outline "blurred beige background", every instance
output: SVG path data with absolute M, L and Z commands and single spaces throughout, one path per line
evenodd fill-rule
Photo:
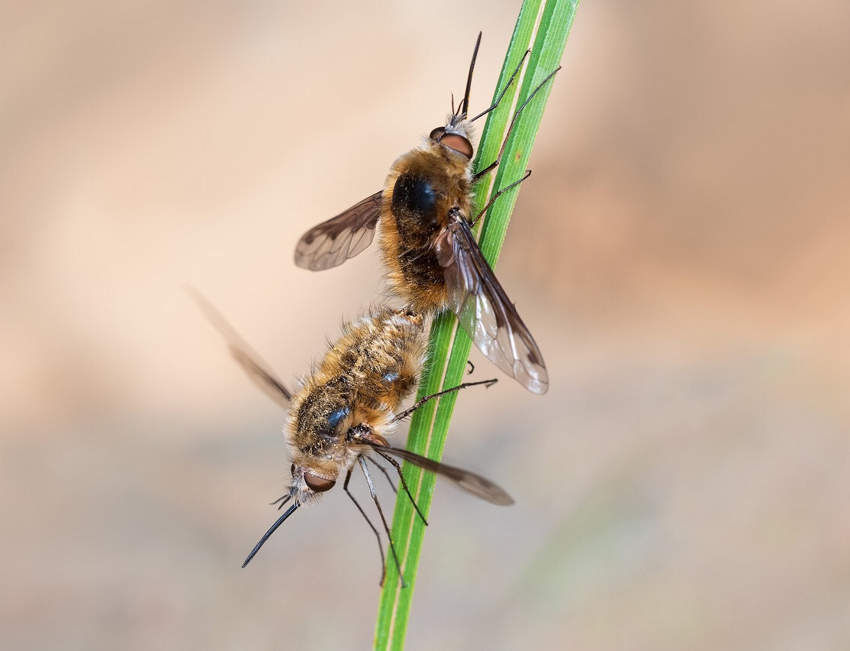
M 440 123 L 462 86 L 475 34 L 485 32 L 473 95 L 477 108 L 490 98 L 519 2 L 319 4 L 264 2 L 93 2 L 3 2 L 0 100 L 0 647 L 13 649 L 364 649 L 371 644 L 380 573 L 374 539 L 341 490 L 290 520 L 245 571 L 239 564 L 277 514 L 267 503 L 280 495 L 288 473 L 279 411 L 248 383 L 182 289 L 188 282 L 203 291 L 291 384 L 351 316 L 382 290 L 374 250 L 323 275 L 294 268 L 292 250 L 300 233 L 380 188 L 390 162 Z M 850 219 L 850 4 L 840 0 L 741 2 L 586 1 L 580 6 L 498 272 L 544 352 L 552 388 L 542 399 L 505 380 L 486 392 L 469 391 L 460 399 L 446 458 L 501 482 L 518 500 L 512 509 L 492 508 L 441 484 L 436 494 L 408 639 L 410 649 L 838 649 L 850 647 Z M 476 356 L 476 378 L 497 373 Z

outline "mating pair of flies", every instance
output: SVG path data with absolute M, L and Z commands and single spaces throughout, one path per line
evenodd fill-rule
M 286 435 L 291 457 L 291 486 L 276 503 L 289 506 L 252 550 L 242 567 L 246 566 L 270 536 L 294 511 L 331 489 L 343 475 L 343 487 L 378 539 L 383 568 L 386 562 L 380 534 L 348 488 L 355 463 L 363 471 L 397 566 L 398 560 L 387 522 L 377 498 L 367 462 L 372 463 L 390 479 L 382 460 L 392 466 L 421 519 L 426 522 L 408 489 L 397 458 L 449 479 L 478 498 L 503 506 L 514 502 L 498 485 L 472 472 L 437 462 L 389 444 L 385 435 L 427 401 L 475 384 L 489 386 L 497 381 L 470 382 L 424 398 L 406 410 L 395 413 L 414 390 L 426 358 L 426 317 L 450 308 L 478 348 L 503 371 L 534 393 L 546 393 L 549 379 L 539 349 L 479 249 L 472 228 L 501 194 L 528 178 L 530 172 L 496 193 L 476 215 L 471 192 L 475 183 L 496 168 L 505 150 L 504 142 L 495 161 L 473 174 L 472 123 L 495 109 L 520 72 L 528 51 L 492 105 L 471 119 L 467 117 L 472 77 L 481 37 L 479 33 L 471 62 L 464 97 L 443 126 L 434 129 L 422 145 L 395 160 L 382 190 L 307 232 L 296 245 L 295 264 L 313 270 L 329 269 L 362 252 L 371 242 L 380 223 L 379 241 L 390 288 L 405 303 L 405 308 L 378 307 L 357 321 L 344 325 L 342 335 L 306 377 L 297 394 L 289 390 L 203 298 L 197 297 L 204 311 L 229 341 L 231 352 L 252 379 L 289 413 Z M 516 124 L 517 117 L 538 91 L 555 75 L 556 69 L 537 86 L 513 115 L 505 140 Z

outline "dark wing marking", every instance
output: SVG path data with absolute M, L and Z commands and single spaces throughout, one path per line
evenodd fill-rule
M 300 267 L 318 271 L 338 266 L 366 249 L 373 240 L 382 204 L 382 190 L 356 204 L 347 210 L 333 218 L 316 226 L 303 235 L 295 250 L 295 262 Z
M 275 402 L 286 409 L 292 398 L 291 393 L 262 359 L 242 338 L 236 331 L 206 298 L 193 288 L 189 287 L 188 291 L 195 300 L 206 317 L 225 339 L 232 356 L 240 365 L 254 383 Z
M 475 473 L 426 458 L 422 456 L 404 449 L 370 443 L 376 450 L 390 454 L 409 462 L 425 470 L 451 481 L 464 490 L 484 500 L 497 505 L 510 505 L 515 502 L 503 489 L 493 482 Z
M 450 306 L 475 344 L 487 358 L 533 393 L 544 394 L 548 388 L 548 375 L 539 349 L 481 252 L 468 223 L 460 217 L 452 221 L 438 237 L 435 246 L 438 261 L 443 266 Z

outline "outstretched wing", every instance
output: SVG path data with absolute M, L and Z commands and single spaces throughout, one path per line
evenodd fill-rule
M 292 398 L 292 394 L 259 355 L 255 352 L 251 348 L 210 302 L 200 292 L 188 286 L 187 290 L 194 299 L 206 317 L 225 339 L 232 356 L 255 384 L 275 402 L 287 410 Z
M 493 482 L 475 473 L 426 458 L 422 456 L 404 449 L 370 443 L 375 450 L 392 455 L 409 462 L 425 470 L 451 481 L 464 490 L 484 500 L 497 505 L 510 505 L 515 502 L 503 489 Z
M 287 409 L 292 398 L 292 394 L 258 356 L 252 356 L 248 350 L 232 342 L 228 344 L 231 354 L 258 388 L 279 405 Z
M 382 202 L 382 190 L 356 204 L 347 210 L 333 218 L 316 226 L 303 235 L 296 248 L 295 261 L 298 266 L 316 271 L 328 269 L 339 265 L 363 251 L 373 240 Z
M 449 305 L 474 343 L 494 364 L 534 393 L 543 394 L 548 390 L 548 376 L 542 356 L 534 340 L 483 256 L 468 223 L 462 217 L 452 221 L 437 239 L 435 247 L 438 260 L 443 267 L 449 298 Z

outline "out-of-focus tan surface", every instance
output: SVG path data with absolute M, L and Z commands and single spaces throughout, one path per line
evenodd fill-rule
M 288 471 L 278 410 L 249 385 L 183 290 L 188 283 L 203 291 L 290 383 L 382 288 L 374 250 L 322 275 L 295 269 L 291 254 L 300 233 L 380 188 L 389 163 L 440 122 L 462 86 L 475 34 L 485 31 L 472 101 L 479 107 L 490 97 L 519 5 L 515 2 L 311 6 L 307 3 L 107 3 L 4 3 L 0 86 L 0 647 L 22 649 L 364 649 L 371 643 L 380 574 L 373 536 L 340 490 L 292 518 L 245 571 L 241 560 L 277 515 L 267 504 L 281 493 Z M 500 481 L 518 501 L 510 510 L 490 507 L 441 484 L 432 513 L 408 639 L 409 649 L 841 649 L 850 646 L 850 211 L 850 4 L 836 0 L 761 3 L 583 2 L 577 16 L 498 270 L 545 355 L 552 381 L 547 397 L 532 396 L 510 381 L 461 396 L 446 458 Z M 499 374 L 476 356 L 476 378 Z

